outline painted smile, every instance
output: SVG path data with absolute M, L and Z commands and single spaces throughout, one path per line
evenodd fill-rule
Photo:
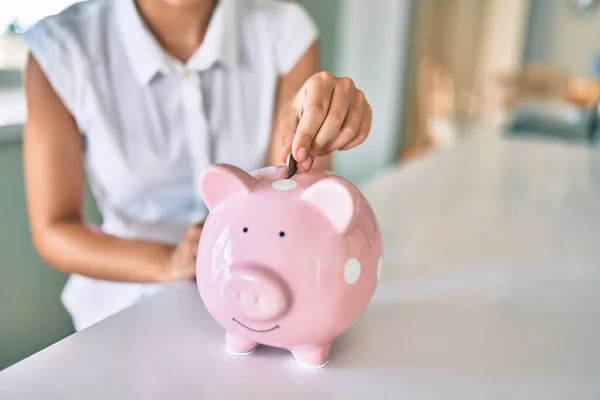
M 249 327 L 245 325 L 239 321 L 234 318 L 232 318 L 232 320 L 241 326 L 253 332 L 260 333 L 267 333 L 279 328 L 279 325 L 275 325 L 274 327 L 268 329 L 262 330 L 257 330 Z

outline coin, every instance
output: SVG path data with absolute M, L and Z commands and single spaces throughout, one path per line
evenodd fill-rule
M 286 163 L 287 175 L 287 179 L 289 179 L 293 176 L 294 176 L 297 171 L 297 165 L 296 161 L 293 157 L 291 151 L 287 159 Z

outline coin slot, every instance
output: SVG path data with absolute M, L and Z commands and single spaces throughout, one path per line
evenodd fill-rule
M 281 180 L 273 181 L 271 185 L 273 189 L 280 191 L 284 191 L 291 190 L 297 187 L 297 182 L 293 180 L 287 179 L 283 179 Z

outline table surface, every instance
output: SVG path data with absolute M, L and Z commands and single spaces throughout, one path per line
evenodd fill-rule
M 287 399 L 336 399 L 340 398 L 383 399 L 600 399 L 600 152 L 581 147 L 484 137 L 467 140 L 453 148 L 383 174 L 362 188 L 380 219 L 386 245 L 383 278 L 368 311 L 334 344 L 329 366 L 318 370 L 301 368 L 287 352 L 262 347 L 250 357 L 233 357 L 224 351 L 224 333 L 204 309 L 193 283 L 180 283 L 127 310 L 59 342 L 0 373 L 0 398 L 5 399 Z

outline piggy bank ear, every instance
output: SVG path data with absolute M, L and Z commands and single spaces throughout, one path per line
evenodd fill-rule
M 204 202 L 211 212 L 226 201 L 238 196 L 242 196 L 246 194 L 250 191 L 257 181 L 254 177 L 237 167 L 225 164 L 216 164 L 209 167 L 202 175 L 200 179 L 199 186 L 200 194 Z
M 347 230 L 353 218 L 355 208 L 352 194 L 344 184 L 335 178 L 327 178 L 317 182 L 305 190 L 301 195 L 301 199 L 317 209 L 324 214 L 333 225 L 338 232 L 343 233 Z

